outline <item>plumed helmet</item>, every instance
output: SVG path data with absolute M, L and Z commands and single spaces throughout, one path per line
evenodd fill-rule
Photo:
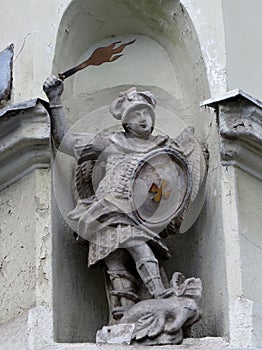
M 135 87 L 133 87 L 124 92 L 120 93 L 118 98 L 113 101 L 110 107 L 110 111 L 115 119 L 123 121 L 122 122 L 123 125 L 129 112 L 137 107 L 137 106 L 146 107 L 149 111 L 152 118 L 153 126 L 155 122 L 155 111 L 156 101 L 152 93 L 148 91 L 142 92 L 137 92 Z

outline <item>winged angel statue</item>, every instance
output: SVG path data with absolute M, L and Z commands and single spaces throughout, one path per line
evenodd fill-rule
M 186 279 L 178 273 L 174 274 L 172 281 L 169 283 L 160 262 L 170 257 L 169 249 L 164 242 L 164 238 L 179 231 L 188 209 L 195 200 L 207 171 L 207 152 L 194 136 L 193 127 L 188 127 L 175 139 L 163 135 L 153 136 L 156 100 L 150 92 L 138 92 L 135 87 L 121 93 L 111 104 L 110 111 L 113 117 L 122 122 L 123 131 L 106 134 L 82 135 L 67 130 L 60 98 L 63 91 L 63 81 L 51 75 L 44 84 L 44 90 L 49 100 L 53 139 L 59 150 L 75 158 L 77 163 L 75 179 L 76 187 L 76 208 L 67 215 L 78 223 L 78 235 L 89 242 L 89 252 L 88 261 L 89 267 L 102 263 L 106 266 L 107 282 L 107 290 L 111 319 L 110 323 L 136 323 L 136 333 L 132 336 L 139 341 L 147 339 L 157 339 L 157 344 L 181 342 L 182 327 L 186 328 L 200 318 L 199 313 L 185 317 L 179 328 L 179 338 L 177 327 L 165 323 L 173 317 L 161 317 L 159 321 L 159 307 L 165 314 L 165 304 L 167 315 L 171 312 L 171 302 L 175 305 L 187 295 L 190 302 L 201 294 L 201 281 L 197 279 Z M 181 318 L 179 307 L 175 307 L 173 315 L 174 322 Z M 162 337 L 164 333 L 168 334 L 169 330 L 168 341 Z M 152 333 L 152 324 L 157 326 Z M 154 303 L 148 304 L 149 300 L 155 300 Z

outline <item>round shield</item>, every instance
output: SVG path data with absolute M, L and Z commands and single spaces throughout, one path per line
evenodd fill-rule
M 135 173 L 133 184 L 133 203 L 134 213 L 139 221 L 146 225 L 148 224 L 152 227 L 161 225 L 164 226 L 168 224 L 172 218 L 176 217 L 184 208 L 189 198 L 191 189 L 191 182 L 189 178 L 189 173 L 186 159 L 177 150 L 167 148 L 155 150 L 151 152 L 144 158 L 140 161 Z

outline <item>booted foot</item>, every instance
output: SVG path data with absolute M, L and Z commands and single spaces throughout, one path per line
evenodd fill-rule
M 112 315 L 115 320 L 118 320 L 122 318 L 124 314 L 130 307 L 126 306 L 116 306 L 118 307 L 114 307 L 112 311 Z

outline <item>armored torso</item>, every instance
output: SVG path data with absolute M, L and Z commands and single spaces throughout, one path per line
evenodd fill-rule
M 101 180 L 95 193 L 98 200 L 108 196 L 108 195 L 112 195 L 123 200 L 127 200 L 131 198 L 132 194 L 131 189 L 132 191 L 131 181 L 134 176 L 135 171 L 138 165 L 140 160 L 144 157 L 144 153 L 113 153 L 108 155 L 105 167 L 105 175 L 102 180 Z
M 151 136 L 147 139 L 130 138 L 124 133 L 115 133 L 108 135 L 100 135 L 87 145 L 88 152 L 98 152 L 92 174 L 92 183 L 94 195 L 87 198 L 80 199 L 76 207 L 68 216 L 72 219 L 78 221 L 78 234 L 90 242 L 89 264 L 93 264 L 102 259 L 116 249 L 142 240 L 155 242 L 155 246 L 166 252 L 166 248 L 161 243 L 159 234 L 164 230 L 172 219 L 182 214 L 190 199 L 191 189 L 190 185 L 191 181 L 187 159 L 176 141 L 164 136 Z

